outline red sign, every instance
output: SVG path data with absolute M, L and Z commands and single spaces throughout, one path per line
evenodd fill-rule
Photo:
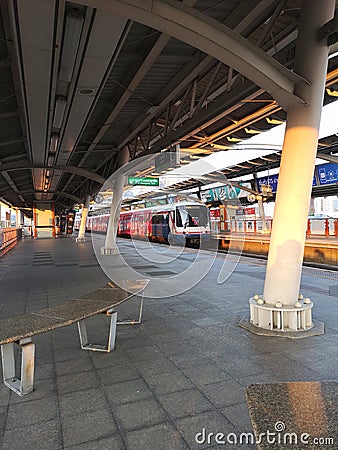
M 210 215 L 212 218 L 216 217 L 220 217 L 220 209 L 218 208 L 214 209 L 210 209 Z
M 245 215 L 255 215 L 255 208 L 245 208 Z

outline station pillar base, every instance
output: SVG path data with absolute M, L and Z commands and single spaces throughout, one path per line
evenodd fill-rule
M 300 294 L 297 302 L 293 305 L 284 305 L 280 302 L 273 304 L 266 303 L 260 295 L 256 294 L 255 296 L 249 299 L 250 313 L 250 321 L 242 320 L 239 325 L 257 334 L 272 336 L 291 337 L 305 337 L 313 335 L 324 334 L 324 328 L 323 324 L 319 323 L 314 324 L 312 320 L 312 313 L 313 303 L 309 298 L 305 298 Z
M 86 242 L 86 238 L 84 237 L 77 237 L 76 240 L 77 243 Z

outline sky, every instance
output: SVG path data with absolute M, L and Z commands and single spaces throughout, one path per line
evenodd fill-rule
M 262 147 L 272 145 L 282 147 L 285 130 L 285 124 L 281 124 L 265 132 L 257 134 L 237 145 L 234 150 L 220 151 L 172 171 L 169 176 L 172 182 L 176 182 L 180 179 L 184 179 L 206 173 L 212 168 L 220 170 L 243 162 L 273 153 L 272 149 L 266 148 L 265 150 L 245 149 L 253 145 Z M 320 128 L 319 133 L 319 139 L 338 133 L 338 100 L 323 107 L 322 111 Z M 318 159 L 316 163 L 324 163 L 325 161 Z M 272 173 L 277 173 L 280 169 L 276 169 Z M 264 176 L 265 172 L 260 174 Z M 177 175 L 177 179 L 173 178 Z

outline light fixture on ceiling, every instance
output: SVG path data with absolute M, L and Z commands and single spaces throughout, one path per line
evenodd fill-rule
M 55 153 L 57 149 L 59 139 L 59 135 L 55 134 L 52 134 L 50 140 L 50 146 L 49 150 L 51 153 Z
M 259 134 L 262 133 L 258 130 L 247 128 L 245 128 L 245 132 L 248 134 Z
M 75 62 L 80 40 L 84 19 L 79 10 L 73 9 L 68 12 L 66 16 L 63 40 L 62 50 L 59 73 L 58 80 L 65 82 L 70 82 L 72 77 Z
M 82 96 L 91 96 L 95 95 L 96 91 L 96 89 L 86 87 L 88 88 L 81 88 L 77 90 L 77 93 Z
M 48 166 L 53 166 L 54 164 L 54 155 L 49 155 L 47 162 Z
M 243 140 L 235 137 L 226 136 L 228 137 L 226 137 L 229 142 L 240 142 Z
M 284 121 L 272 118 L 266 117 L 266 120 L 268 124 L 276 125 L 283 124 L 284 122 Z
M 328 56 L 328 59 L 331 59 L 337 56 L 338 56 L 338 52 L 335 52 L 331 54 Z
M 232 147 L 228 146 L 219 144 L 212 143 L 209 145 L 213 148 L 220 150 L 228 150 Z
M 65 97 L 59 96 L 61 97 L 57 97 L 55 104 L 54 114 L 53 121 L 53 127 L 56 128 L 61 128 L 62 122 L 66 107 L 67 101 Z
M 326 90 L 326 91 L 329 96 L 338 97 L 338 91 L 329 89 L 328 87 Z

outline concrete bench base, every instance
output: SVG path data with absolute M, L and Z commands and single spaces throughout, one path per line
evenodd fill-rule
M 25 395 L 33 391 L 35 356 L 35 345 L 30 338 L 19 340 L 18 344 L 21 349 L 21 374 L 20 379 L 16 377 L 15 361 L 14 354 L 14 343 L 5 344 L 1 346 L 2 363 L 4 384 L 17 394 L 21 396 Z

